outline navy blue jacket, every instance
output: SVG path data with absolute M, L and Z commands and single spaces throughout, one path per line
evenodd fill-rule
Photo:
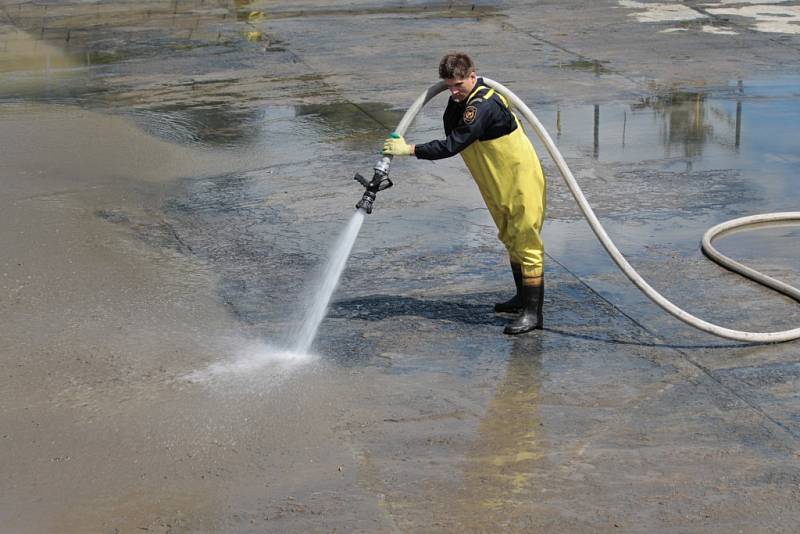
M 459 103 L 450 98 L 443 116 L 444 129 L 446 136 L 446 140 L 435 140 L 427 143 L 415 145 L 415 156 L 420 159 L 433 160 L 446 158 L 456 155 L 476 140 L 484 141 L 498 138 L 513 132 L 517 127 L 516 121 L 510 110 L 505 106 L 495 92 L 488 100 L 482 97 L 488 92 L 488 88 L 480 89 L 483 84 L 483 78 L 478 78 L 475 88 L 468 98 L 464 102 Z

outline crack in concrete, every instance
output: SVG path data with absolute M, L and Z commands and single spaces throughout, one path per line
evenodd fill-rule
M 771 415 L 735 389 L 725 383 L 710 369 L 692 358 L 680 347 L 665 343 L 657 346 L 673 350 L 679 354 L 681 358 L 717 384 L 721 388 L 735 397 L 754 411 L 781 429 L 793 438 L 800 440 L 800 434 L 787 425 Z M 581 278 L 552 256 L 547 254 L 547 258 L 553 261 L 583 285 L 586 289 L 599 298 L 637 327 L 653 338 L 662 341 L 664 340 L 650 329 L 627 313 L 592 287 L 589 283 Z M 726 347 L 738 347 L 751 346 L 756 344 L 733 344 Z M 706 346 L 687 347 L 688 348 L 710 348 Z

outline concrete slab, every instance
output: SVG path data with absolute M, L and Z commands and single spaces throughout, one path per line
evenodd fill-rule
M 797 327 L 798 305 L 721 270 L 702 257 L 698 244 L 703 230 L 723 220 L 763 211 L 797 210 L 799 165 L 795 126 L 800 114 L 796 2 L 671 2 L 387 2 L 152 0 L 144 2 L 0 2 L 0 171 L 5 193 L 0 200 L 0 335 L 0 444 L 0 522 L 12 532 L 455 532 L 796 532 L 800 494 L 797 344 L 750 345 L 712 338 L 665 315 L 627 282 L 597 244 L 546 156 L 548 183 L 546 329 L 510 339 L 490 305 L 508 294 L 510 276 L 491 221 L 461 161 L 396 161 L 391 174 L 397 185 L 379 196 L 375 212 L 366 221 L 309 359 L 283 360 L 334 238 L 344 227 L 360 194 L 351 176 L 370 171 L 383 140 L 413 99 L 435 81 L 437 59 L 448 49 L 464 49 L 476 58 L 481 73 L 505 83 L 530 105 L 553 135 L 609 232 L 647 280 L 681 305 L 725 326 L 770 330 Z M 796 285 L 800 282 L 796 226 L 727 237 L 719 245 L 738 258 Z M 422 111 L 407 135 L 416 142 L 441 136 L 442 96 Z

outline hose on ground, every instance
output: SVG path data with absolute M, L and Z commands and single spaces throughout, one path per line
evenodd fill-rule
M 695 328 L 723 338 L 755 343 L 777 343 L 800 339 L 800 328 L 774 332 L 749 332 L 726 328 L 703 320 L 687 312 L 669 301 L 644 280 L 621 253 L 602 226 L 579 186 L 562 155 L 539 120 L 523 101 L 502 84 L 487 78 L 483 78 L 484 83 L 503 95 L 516 110 L 524 116 L 546 148 L 589 225 L 609 255 L 626 276 L 649 298 L 668 313 Z M 736 219 L 714 226 L 705 233 L 702 239 L 702 250 L 713 261 L 758 283 L 776 290 L 800 302 L 800 290 L 743 265 L 719 253 L 712 245 L 714 238 L 735 229 L 756 224 L 783 222 L 800 222 L 800 212 L 785 212 L 757 215 Z M 441 80 L 429 88 L 416 99 L 403 116 L 395 131 L 404 136 L 412 121 L 427 102 L 446 89 L 446 84 Z

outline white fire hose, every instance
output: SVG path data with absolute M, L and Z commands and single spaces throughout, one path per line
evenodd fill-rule
M 673 316 L 698 329 L 723 338 L 756 343 L 777 343 L 800 339 L 800 328 L 774 332 L 749 332 L 730 329 L 707 322 L 674 305 L 646 282 L 629 263 L 610 238 L 590 206 L 563 157 L 534 113 L 512 92 L 500 83 L 484 77 L 484 82 L 506 98 L 515 110 L 521 113 L 533 128 L 558 168 L 566 184 L 592 229 L 610 256 L 627 277 L 650 299 Z M 705 233 L 702 239 L 702 250 L 713 261 L 756 282 L 776 290 L 800 302 L 800 290 L 745 266 L 719 253 L 712 245 L 713 238 L 737 228 L 757 224 L 783 222 L 800 222 L 800 212 L 785 212 L 756 215 L 737 219 L 714 226 Z M 404 136 L 413 119 L 427 102 L 447 88 L 441 80 L 419 96 L 406 112 L 395 130 L 398 134 Z M 387 170 L 390 159 L 387 155 L 382 161 Z

